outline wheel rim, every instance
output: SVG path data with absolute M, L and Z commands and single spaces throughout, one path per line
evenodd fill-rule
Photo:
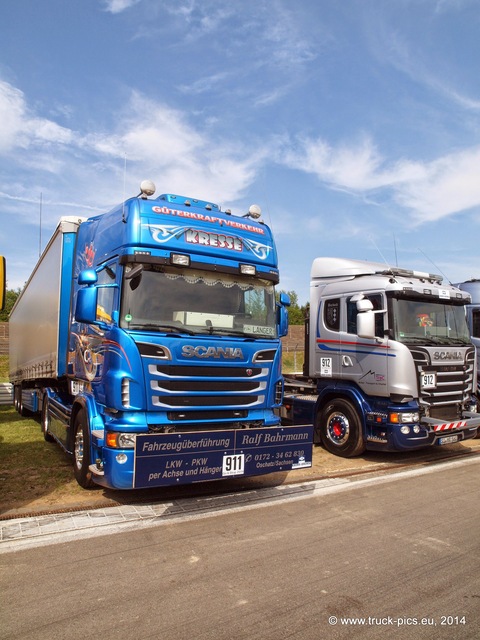
M 48 431 L 49 424 L 48 407 L 48 403 L 45 399 L 45 402 L 42 419 L 42 430 L 45 435 Z
M 341 446 L 347 442 L 350 434 L 350 423 L 346 416 L 341 413 L 337 412 L 330 415 L 327 424 L 327 437 L 335 446 Z
M 75 436 L 74 455 L 75 462 L 77 469 L 81 469 L 83 461 L 84 453 L 84 444 L 83 433 L 81 428 L 79 428 Z

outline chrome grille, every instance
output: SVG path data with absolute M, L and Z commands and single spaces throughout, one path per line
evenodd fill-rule
M 444 363 L 432 364 L 429 351 L 415 346 L 411 351 L 416 367 L 418 375 L 420 380 L 420 372 L 435 372 L 437 379 L 436 389 L 422 389 L 419 380 L 419 386 L 422 404 L 432 409 L 450 406 L 454 407 L 467 401 L 472 393 L 474 362 L 474 353 L 473 348 L 469 348 L 465 355 L 464 363 Z
M 150 380 L 151 400 L 154 407 L 171 411 L 177 409 L 204 410 L 208 408 L 229 409 L 254 407 L 264 403 L 267 391 L 269 369 L 258 365 L 248 366 L 218 366 L 207 364 L 203 366 L 191 364 L 182 365 L 178 364 L 172 365 L 157 362 L 148 364 L 148 372 Z

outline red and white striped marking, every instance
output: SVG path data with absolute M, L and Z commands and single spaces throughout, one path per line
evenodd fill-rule
M 461 428 L 466 426 L 466 421 L 457 421 L 459 422 L 446 423 L 438 425 L 434 425 L 433 428 L 434 431 L 442 431 Z

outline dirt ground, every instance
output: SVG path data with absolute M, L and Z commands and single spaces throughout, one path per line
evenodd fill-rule
M 89 490 L 81 490 L 73 479 L 73 470 L 72 475 L 73 490 L 61 489 L 22 503 L 12 503 L 5 505 L 0 514 L 1 520 L 45 513 L 55 513 L 120 505 L 162 502 L 183 498 L 235 492 L 247 489 L 251 490 L 274 486 L 338 477 L 342 477 L 376 473 L 390 473 L 408 468 L 434 464 L 444 460 L 471 455 L 480 456 L 480 438 L 460 443 L 413 452 L 392 454 L 368 452 L 357 458 L 346 459 L 333 456 L 320 447 L 314 447 L 312 467 L 285 473 L 275 473 L 259 477 L 208 482 L 165 488 L 125 491 L 116 491 L 104 489 L 100 487 Z

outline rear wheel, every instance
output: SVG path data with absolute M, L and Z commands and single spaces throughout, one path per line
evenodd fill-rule
M 17 385 L 15 385 L 14 388 L 14 408 L 18 413 L 19 411 L 19 395 L 21 392 L 21 388 Z
M 49 402 L 48 397 L 46 394 L 43 399 L 42 407 L 41 422 L 41 430 L 43 434 L 44 440 L 48 442 L 54 442 L 54 438 L 49 432 L 50 421 L 49 410 Z
M 89 469 L 90 463 L 90 440 L 88 422 L 84 412 L 80 410 L 75 417 L 74 422 L 74 439 L 73 454 L 74 474 L 78 484 L 84 488 L 91 488 L 94 484 L 92 480 L 92 474 Z
M 18 386 L 17 388 L 18 392 L 17 399 L 17 404 L 16 408 L 18 412 L 21 416 L 30 416 L 31 412 L 24 406 L 23 401 L 23 397 L 22 386 Z
M 343 399 L 337 399 L 329 402 L 317 415 L 316 430 L 324 447 L 330 452 L 341 457 L 353 457 L 361 454 L 365 449 L 365 442 L 362 433 L 361 421 L 355 408 L 350 401 Z

